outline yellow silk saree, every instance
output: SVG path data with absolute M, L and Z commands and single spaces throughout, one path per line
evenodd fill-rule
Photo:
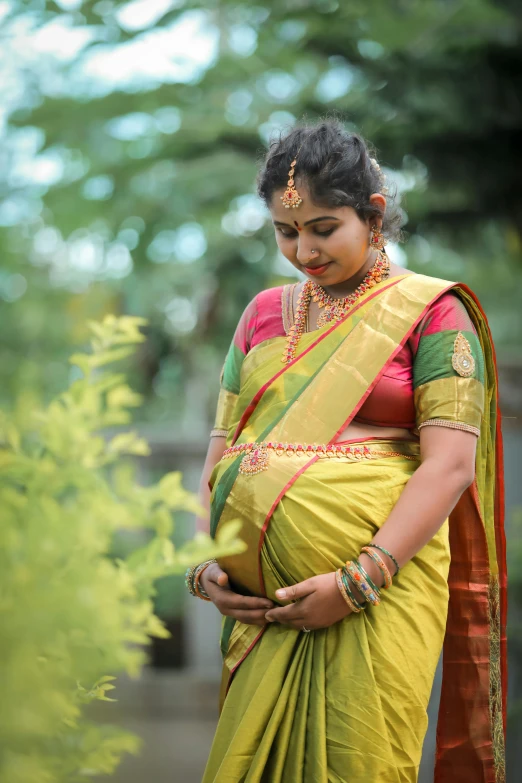
M 505 704 L 505 558 L 502 519 L 501 457 L 493 347 L 483 312 L 466 287 L 415 274 L 383 282 L 368 292 L 342 321 L 303 335 L 295 361 L 281 367 L 282 337 L 268 339 L 248 353 L 242 365 L 238 394 L 228 404 L 230 453 L 216 465 L 211 478 L 211 534 L 229 519 L 242 519 L 246 553 L 218 561 L 239 593 L 275 598 L 275 590 L 336 569 L 359 552 L 385 520 L 421 459 L 418 441 L 374 439 L 342 445 L 336 442 L 432 302 L 450 288 L 460 296 L 473 322 L 484 359 L 482 384 L 473 378 L 439 378 L 415 391 L 422 418 L 466 421 L 480 429 L 475 481 L 433 539 L 404 567 L 381 605 L 308 634 L 274 623 L 261 628 L 223 617 L 221 648 L 224 660 L 220 720 L 202 783 L 222 783 L 415 783 L 427 724 L 426 711 L 438 657 L 444 647 L 443 689 L 439 714 L 436 783 L 502 783 Z

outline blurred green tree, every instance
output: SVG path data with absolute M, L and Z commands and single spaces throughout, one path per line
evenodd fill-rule
M 139 357 L 136 377 L 148 399 L 144 414 L 153 421 L 170 421 L 202 433 L 211 421 L 220 364 L 240 312 L 254 293 L 294 273 L 276 254 L 268 217 L 254 195 L 255 168 L 271 134 L 305 117 L 311 121 L 333 111 L 377 145 L 380 160 L 399 188 L 409 235 L 405 258 L 413 269 L 468 282 L 482 298 L 500 348 L 519 357 L 522 210 L 517 182 L 521 152 L 516 140 L 522 121 L 520 103 L 521 72 L 520 21 L 515 0 L 402 0 L 341 3 L 336 0 L 290 0 L 286 3 L 219 0 L 207 3 L 173 0 L 161 3 L 65 0 L 7 3 L 0 34 L 5 57 L 5 124 L 0 185 L 0 246 L 4 268 L 0 288 L 9 304 L 3 311 L 5 398 L 22 386 L 50 393 L 63 378 L 63 360 L 70 334 L 77 338 L 85 319 L 115 309 L 150 319 L 149 339 Z M 36 352 L 49 360 L 35 365 Z

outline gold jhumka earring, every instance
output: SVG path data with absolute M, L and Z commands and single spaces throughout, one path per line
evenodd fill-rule
M 386 245 L 386 241 L 384 236 L 382 232 L 377 225 L 373 225 L 371 229 L 370 244 L 371 247 L 379 251 L 383 250 L 384 246 Z
M 302 203 L 302 199 L 295 187 L 294 174 L 298 155 L 302 146 L 301 144 L 294 159 L 291 163 L 291 167 L 288 173 L 289 177 L 286 189 L 281 199 L 285 208 L 296 208 Z

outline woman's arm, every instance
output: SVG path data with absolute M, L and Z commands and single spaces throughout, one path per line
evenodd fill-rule
M 220 460 L 226 447 L 226 436 L 217 436 L 210 438 L 209 444 L 199 486 L 198 497 L 201 504 L 207 512 L 205 516 L 196 518 L 196 532 L 202 531 L 208 534 L 210 530 L 210 524 L 209 520 L 210 514 L 210 497 L 209 478 L 215 466 Z
M 402 568 L 434 536 L 453 509 L 466 488 L 470 486 L 474 478 L 477 437 L 472 433 L 441 426 L 433 426 L 420 429 L 421 464 L 409 480 L 386 521 L 371 541 L 384 547 L 392 553 Z M 381 586 L 383 581 L 382 575 L 374 562 L 364 552 L 359 559 L 372 578 Z M 395 567 L 388 557 L 381 553 L 393 575 Z

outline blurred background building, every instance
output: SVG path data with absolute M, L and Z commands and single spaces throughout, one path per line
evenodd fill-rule
M 196 488 L 214 412 L 220 368 L 237 321 L 245 305 L 260 289 L 294 280 L 295 270 L 278 254 L 267 212 L 255 195 L 256 167 L 272 135 L 302 119 L 314 120 L 334 113 L 374 143 L 381 166 L 397 190 L 404 216 L 406 242 L 389 248 L 391 259 L 416 271 L 467 283 L 478 295 L 489 318 L 498 353 L 506 453 L 506 475 L 511 591 L 510 625 L 511 701 L 509 757 L 512 774 L 522 766 L 520 718 L 522 689 L 516 663 L 522 652 L 521 458 L 522 454 L 522 211 L 520 130 L 522 125 L 521 15 L 517 0 L 368 0 L 364 3 L 333 0 L 209 0 L 203 4 L 186 0 L 55 0 L 0 0 L 0 398 L 3 406 L 20 418 L 61 390 L 74 375 L 66 357 L 87 338 L 86 322 L 113 311 L 148 317 L 147 340 L 130 369 L 135 388 L 146 396 L 138 425 L 153 447 L 153 457 L 140 465 L 145 483 L 171 469 L 182 469 L 187 486 Z M 172 640 L 153 642 L 150 665 L 139 682 L 120 682 L 115 705 L 103 705 L 103 719 L 120 721 L 145 737 L 143 755 L 123 763 L 116 780 L 196 783 L 201 775 L 217 716 L 219 618 L 211 606 L 187 598 L 181 576 L 160 581 L 155 608 L 172 632 Z M 174 539 L 178 544 L 193 533 L 189 516 L 179 520 Z M 432 724 L 421 783 L 431 782 Z M 140 535 L 116 540 L 115 555 L 136 545 Z

